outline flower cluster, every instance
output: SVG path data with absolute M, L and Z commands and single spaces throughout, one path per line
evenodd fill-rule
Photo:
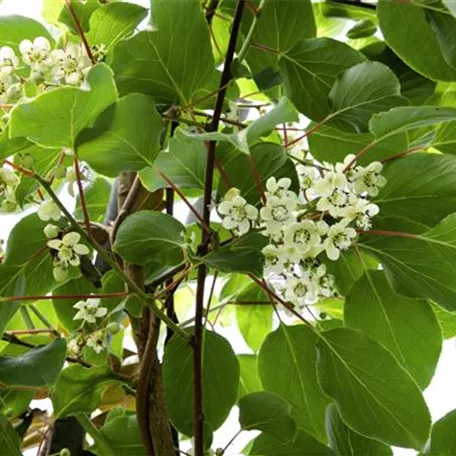
M 44 87 L 63 84 L 74 85 L 82 84 L 91 66 L 91 62 L 83 46 L 75 43 L 68 43 L 65 49 L 53 49 L 48 39 L 44 37 L 37 37 L 32 41 L 27 39 L 22 41 L 19 46 L 19 57 L 11 47 L 5 46 L 0 48 L 0 103 L 15 103 L 22 97 L 22 84 L 28 80 L 23 77 L 25 69 L 29 69 L 29 80 Z M 102 60 L 106 53 L 106 48 L 102 45 L 93 49 L 93 54 L 97 61 Z
M 11 170 L 2 166 L 0 169 L 0 197 L 2 200 L 2 209 L 6 212 L 12 212 L 16 209 L 17 205 L 15 196 L 15 192 L 18 185 L 20 181 L 19 177 Z
M 269 238 L 269 243 L 263 250 L 265 261 L 265 275 L 282 297 L 298 306 L 302 306 L 317 299 L 321 296 L 328 297 L 336 292 L 333 277 L 327 273 L 326 259 L 334 261 L 339 259 L 341 251 L 348 250 L 357 236 L 357 231 L 369 230 L 371 223 L 371 218 L 379 213 L 378 206 L 370 202 L 369 198 L 376 196 L 387 180 L 381 175 L 382 165 L 378 162 L 374 162 L 365 167 L 357 166 L 353 155 L 348 155 L 343 162 L 335 165 L 315 163 L 315 166 L 300 164 L 296 165 L 301 188 L 297 192 L 292 189 L 292 181 L 288 178 L 276 179 L 272 177 L 266 182 L 265 201 L 259 212 L 242 197 L 236 189 L 231 189 L 217 209 L 223 220 L 223 226 L 239 235 L 247 233 L 251 228 L 256 227 Z

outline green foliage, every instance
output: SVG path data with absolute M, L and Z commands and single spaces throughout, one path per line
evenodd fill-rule
M 426 448 L 425 454 L 436 455 L 449 456 L 455 452 L 456 448 L 456 442 L 454 436 L 454 430 L 456 415 L 454 410 L 453 410 L 437 421 L 433 426 L 429 442 Z

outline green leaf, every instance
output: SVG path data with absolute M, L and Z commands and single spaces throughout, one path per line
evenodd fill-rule
M 236 272 L 251 273 L 259 277 L 263 275 L 264 257 L 261 251 L 245 248 L 243 249 L 228 249 L 218 250 L 210 253 L 201 258 L 201 261 L 207 266 L 223 272 Z
M 363 55 L 346 44 L 329 38 L 315 38 L 302 41 L 281 56 L 280 67 L 284 77 L 285 92 L 299 111 L 314 120 L 323 120 L 331 111 L 329 95 L 338 73 L 366 60 Z
M 450 81 L 456 80 L 456 69 L 450 66 L 444 58 L 438 39 L 429 23 L 425 12 L 426 2 L 409 3 L 393 2 L 386 0 L 379 0 L 377 7 L 377 14 L 381 31 L 387 43 L 401 59 L 405 61 L 411 68 L 433 80 Z M 411 41 L 416 45 L 410 46 Z
M 169 142 L 169 147 L 167 151 L 160 152 L 155 161 L 152 167 L 147 167 L 140 172 L 141 181 L 145 188 L 151 192 L 153 192 L 161 188 L 167 188 L 171 186 L 160 176 L 159 172 L 163 173 L 172 181 L 175 186 L 182 188 L 189 188 L 204 189 L 205 172 L 207 159 L 207 148 L 205 144 L 198 139 L 191 137 L 178 128 Z
M 329 95 L 333 111 L 330 117 L 330 124 L 339 129 L 358 132 L 366 132 L 372 115 L 381 111 L 385 111 L 395 106 L 406 104 L 406 100 L 400 96 L 400 83 L 392 71 L 386 66 L 377 62 L 364 62 L 353 66 L 339 75 L 333 85 Z
M 453 271 L 456 264 L 456 239 L 454 235 L 456 228 L 456 214 L 451 214 L 430 230 L 421 234 L 404 233 L 406 237 L 392 235 L 388 236 L 365 235 L 358 244 L 379 258 L 393 286 L 397 292 L 406 296 L 417 298 L 429 298 L 450 311 L 456 310 L 456 285 L 454 281 Z
M 218 334 L 206 330 L 204 334 L 203 349 L 203 409 L 206 422 L 212 430 L 216 430 L 223 424 L 236 400 L 239 381 L 239 363 L 228 341 Z M 171 420 L 173 424 L 179 431 L 188 436 L 193 436 L 193 372 L 192 349 L 188 342 L 176 336 L 170 340 L 165 349 L 163 365 L 163 371 L 166 397 Z
M 239 421 L 242 430 L 259 430 L 274 437 L 282 442 L 290 442 L 294 437 L 296 433 L 296 424 L 290 415 L 291 410 L 291 406 L 287 401 L 277 394 L 265 391 L 253 393 L 241 398 L 238 403 L 239 409 Z
M 111 190 L 111 184 L 105 179 L 101 177 L 96 177 L 84 190 L 85 200 L 90 220 L 94 222 L 102 223 L 104 221 Z M 83 215 L 79 193 L 76 198 L 76 205 L 75 216 L 79 219 L 83 219 Z
M 28 39 L 32 41 L 39 36 L 49 39 L 51 46 L 54 41 L 52 37 L 44 26 L 40 23 L 28 17 L 16 15 L 9 15 L 0 17 L 0 47 L 5 46 L 11 46 L 17 54 L 19 51 L 19 45 L 23 40 Z
M 418 107 L 406 106 L 394 108 L 386 112 L 378 113 L 373 115 L 369 124 L 370 131 L 375 135 L 377 139 L 389 137 L 396 134 L 406 132 L 424 127 L 434 126 L 438 126 L 442 124 L 456 120 L 456 109 L 447 107 L 423 106 Z
M 85 161 L 98 172 L 107 176 L 114 177 L 124 171 L 137 171 L 152 165 L 160 150 L 160 135 L 163 129 L 163 123 L 161 117 L 157 111 L 153 99 L 143 94 L 131 94 L 122 98 L 115 104 L 110 106 L 96 121 L 94 127 L 83 132 L 78 138 L 77 143 L 78 153 L 81 159 Z
M 3 414 L 0 417 L 0 454 L 3 454 L 13 456 L 22 456 L 22 453 L 20 449 L 21 443 L 20 438 L 18 434 L 10 423 Z
M 331 449 L 325 446 L 316 440 L 311 436 L 302 430 L 298 430 L 297 436 L 292 442 L 284 443 L 281 442 L 272 436 L 264 433 L 262 434 L 254 440 L 252 448 L 249 453 L 249 456 L 333 456 L 334 454 Z
M 84 128 L 89 126 L 102 111 L 117 99 L 117 92 L 111 70 L 104 64 L 99 64 L 92 68 L 87 77 L 87 81 L 90 86 L 90 91 L 71 87 L 58 88 L 44 93 L 32 101 L 18 105 L 11 113 L 10 130 L 10 137 L 26 137 L 32 141 L 44 147 L 64 147 L 73 148 L 77 136 Z
M 78 364 L 74 364 L 63 370 L 54 387 L 52 395 L 52 401 L 56 418 L 58 418 L 79 413 L 91 413 L 101 404 L 103 395 L 107 387 L 114 384 L 120 384 L 119 380 L 115 378 L 110 370 L 106 367 L 96 367 L 86 368 Z
M 309 148 L 312 156 L 321 161 L 326 161 L 332 163 L 342 162 L 347 155 L 352 154 L 356 154 L 362 150 L 365 146 L 374 142 L 374 136 L 369 133 L 358 134 L 339 130 L 325 125 L 322 125 L 319 129 L 313 132 L 308 138 Z M 365 165 L 373 161 L 379 161 L 385 158 L 393 156 L 408 149 L 408 141 L 405 133 L 400 133 L 380 141 L 365 154 L 360 157 L 359 164 Z
M 0 415 L 5 414 L 9 409 L 13 411 L 13 417 L 16 418 L 23 414 L 28 408 L 30 403 L 35 396 L 35 391 L 17 391 L 10 389 L 3 389 L 0 394 Z
M 258 351 L 266 336 L 272 330 L 273 316 L 273 307 L 264 291 L 257 285 L 253 284 L 248 288 L 237 295 L 236 304 L 236 318 L 239 329 L 245 341 L 254 352 Z
M 344 318 L 347 326 L 361 330 L 373 340 L 379 343 L 389 350 L 416 381 L 423 390 L 428 385 L 434 374 L 442 347 L 442 336 L 439 324 L 430 305 L 424 300 L 418 300 L 407 298 L 396 293 L 391 287 L 382 271 L 367 271 L 352 288 L 347 296 L 344 311 Z
M 119 229 L 113 249 L 127 261 L 134 264 L 143 265 L 151 261 L 155 256 L 159 255 L 166 258 L 168 264 L 177 264 L 182 260 L 184 243 L 183 233 L 184 231 L 184 226 L 170 215 L 152 211 L 140 211 L 128 217 L 122 224 Z
M 105 439 L 109 442 L 109 446 L 115 451 L 115 454 L 124 454 L 130 456 L 146 456 L 146 452 L 143 445 L 140 434 L 136 415 L 125 414 L 120 416 L 116 416 L 107 421 L 100 430 L 100 432 Z M 89 450 L 100 456 L 106 456 L 103 452 L 96 447 L 91 447 Z
M 74 19 L 67 6 L 61 2 L 57 2 L 54 0 L 44 0 L 43 8 L 46 8 L 46 11 L 43 11 L 43 17 L 49 22 L 57 24 L 59 22 L 65 24 L 73 34 L 78 35 L 78 31 L 75 25 Z M 91 17 L 95 10 L 101 6 L 98 0 L 87 0 L 86 3 L 82 3 L 78 0 L 71 0 L 71 4 L 82 30 L 86 33 L 89 31 L 90 26 L 89 22 Z M 51 3 L 54 3 L 53 12 L 51 10 Z M 46 15 L 46 14 L 51 16 L 50 21 Z M 92 41 L 89 41 L 89 45 L 93 45 Z M 60 7 L 60 15 L 58 10 Z
M 296 192 L 299 187 L 298 180 L 295 167 L 293 163 L 288 157 L 284 149 L 281 145 L 268 142 L 256 144 L 250 148 L 250 154 L 255 166 L 256 171 L 261 178 L 261 181 L 264 187 L 269 177 L 273 176 L 278 179 L 282 177 L 289 177 L 292 181 L 291 189 Z M 259 203 L 261 197 L 252 174 L 247 155 L 227 144 L 219 144 L 217 148 L 217 155 L 220 159 L 224 170 L 233 186 L 239 189 L 242 195 L 249 203 L 254 204 Z M 223 179 L 220 179 L 219 183 L 218 192 L 220 196 L 224 195 L 228 189 Z
M 50 343 L 46 345 L 31 349 L 23 355 L 15 357 L 4 356 L 0 357 L 0 383 L 11 386 L 22 386 L 39 387 L 52 385 L 56 380 L 59 375 L 65 361 L 66 351 L 66 344 L 65 339 L 57 338 Z
M 131 35 L 142 21 L 147 15 L 147 9 L 131 3 L 122 3 L 118 2 L 105 5 L 97 9 L 90 18 L 90 31 L 86 37 L 91 46 L 96 46 L 105 45 L 107 52 L 111 49 L 120 41 Z
M 166 0 L 152 0 L 154 32 L 141 32 L 131 39 L 118 44 L 114 52 L 113 66 L 119 91 L 123 94 L 131 92 L 141 92 L 152 96 L 156 103 L 180 103 L 188 105 L 194 100 L 203 96 L 199 91 L 206 86 L 215 73 L 215 65 L 211 48 L 209 30 L 203 14 L 199 0 L 188 0 L 182 3 L 176 8 Z M 193 24 L 189 29 L 188 24 Z
M 326 417 L 326 423 L 328 432 L 328 436 L 331 448 L 340 456 L 393 456 L 392 449 L 383 443 L 369 439 L 357 433 L 345 424 L 340 417 L 336 404 L 330 404 L 327 410 Z
M 438 321 L 442 330 L 443 339 L 448 339 L 452 338 L 456 336 L 456 314 L 449 312 L 434 304 L 433 303 L 432 307 Z
M 287 52 L 298 42 L 304 39 L 314 37 L 316 33 L 315 21 L 312 9 L 312 5 L 309 0 L 305 0 L 297 2 L 293 0 L 266 0 L 264 6 L 258 19 L 258 25 L 255 30 L 252 37 L 252 42 L 265 46 L 283 53 Z M 272 53 L 250 46 L 246 55 L 246 59 L 251 69 L 253 75 L 257 75 L 269 69 L 276 73 L 280 55 Z M 242 31 L 246 34 L 250 28 L 253 17 L 249 14 L 245 14 L 242 23 Z M 255 6 L 259 6 L 259 0 L 254 1 Z M 293 21 L 289 20 L 293 17 Z
M 267 336 L 260 350 L 258 358 L 258 368 L 260 377 L 265 390 L 274 392 L 287 399 L 293 407 L 292 416 L 295 420 L 298 428 L 305 430 L 322 442 L 326 442 L 325 419 L 325 411 L 330 399 L 323 393 L 317 379 L 316 366 L 316 337 L 314 332 L 302 325 L 294 326 L 281 325 L 278 329 Z
M 456 423 L 456 410 L 453 410 L 433 424 L 432 430 L 429 443 L 424 454 L 435 456 L 453 456 L 456 452 L 456 437 L 455 433 Z
M 357 39 L 372 36 L 377 30 L 377 26 L 372 20 L 368 19 L 363 19 L 355 24 L 347 33 L 347 37 L 350 39 Z
M 258 373 L 257 364 L 257 356 L 250 354 L 242 354 L 237 356 L 240 367 L 240 376 L 238 398 L 240 398 L 250 393 L 251 393 L 263 390 L 261 383 Z
M 359 331 L 347 328 L 340 328 L 323 333 L 318 343 L 319 358 L 318 369 L 320 382 L 324 391 L 334 399 L 344 422 L 358 433 L 393 445 L 420 449 L 426 441 L 430 426 L 430 415 L 425 402 L 418 387 L 412 378 L 398 363 L 391 353 Z
M 353 285 L 364 273 L 368 269 L 377 269 L 378 265 L 377 261 L 363 252 L 356 252 L 355 250 L 351 249 L 340 254 L 340 258 L 336 261 L 328 262 L 327 267 L 328 273 L 334 276 L 338 291 L 345 297 Z
M 0 302 L 0 337 L 3 336 L 5 330 L 9 322 L 13 318 L 20 306 L 20 301 L 13 301 L 11 302 Z M 16 279 L 15 277 L 16 282 L 14 292 L 14 296 L 24 296 L 26 282 L 25 277 L 23 273 L 19 273 Z M 0 278 L 2 271 L 0 268 Z M 5 271 L 3 269 L 3 274 Z M 1 278 L 0 281 L 1 284 Z
M 379 206 L 381 215 L 385 217 L 401 216 L 417 222 L 431 226 L 435 225 L 448 215 L 453 212 L 456 204 L 456 157 L 434 154 L 417 153 L 397 160 L 388 165 L 383 173 L 388 182 L 375 199 L 375 203 Z

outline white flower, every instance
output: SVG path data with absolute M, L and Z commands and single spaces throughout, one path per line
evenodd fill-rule
M 366 192 L 371 196 L 377 196 L 380 188 L 384 186 L 387 181 L 385 177 L 379 174 L 382 170 L 383 166 L 380 162 L 371 162 L 369 166 L 363 169 L 360 173 L 354 185 L 355 191 L 360 194 Z
M 258 219 L 258 210 L 253 206 L 247 203 L 245 199 L 240 196 L 235 196 L 230 200 L 223 200 L 218 207 L 218 212 L 224 216 L 222 223 L 223 227 L 229 230 L 233 230 L 241 235 L 247 233 L 250 229 L 252 222 Z
M 61 213 L 59 208 L 56 203 L 52 200 L 46 200 L 41 203 L 38 211 L 38 215 L 41 220 L 46 221 L 53 220 L 58 221 L 61 217 Z
M 326 274 L 328 275 L 324 275 L 317 277 L 316 275 L 313 279 L 314 282 L 319 295 L 321 295 L 325 297 L 329 297 L 334 295 L 336 291 L 335 279 L 332 275 Z
M 302 273 L 312 278 L 316 277 L 318 278 L 323 277 L 326 273 L 326 265 L 317 258 L 309 256 L 300 260 L 300 266 L 303 272 Z
M 300 278 L 296 277 L 288 277 L 286 283 L 285 296 L 285 300 L 294 302 L 299 305 L 303 304 L 305 300 L 313 300 L 315 297 L 315 289 L 314 284 L 310 281 L 308 277 L 305 276 Z
M 19 60 L 14 51 L 11 47 L 5 46 L 0 48 L 0 71 L 9 75 L 13 73 L 19 64 Z
M 359 228 L 365 230 L 370 229 L 371 225 L 371 218 L 379 213 L 379 208 L 376 204 L 370 203 L 367 199 L 359 198 L 354 205 L 348 207 L 345 212 L 345 217 L 351 221 L 354 221 L 355 225 Z
M 327 255 L 329 259 L 334 261 L 338 259 L 340 255 L 340 251 L 348 249 L 352 243 L 352 239 L 356 237 L 356 231 L 352 228 L 347 226 L 349 221 L 345 219 L 340 222 L 333 225 L 329 228 L 326 239 L 322 242 Z
M 40 72 L 49 67 L 53 64 L 51 56 L 51 46 L 48 40 L 43 37 L 38 37 L 32 42 L 29 40 L 24 40 L 20 43 L 19 47 L 24 63 L 30 66 L 32 70 Z
M 75 356 L 79 355 L 80 351 L 80 346 L 77 340 L 78 339 L 71 339 L 67 344 L 67 351 L 70 356 Z
M 72 197 L 76 197 L 75 196 L 74 186 L 77 180 L 76 172 L 75 171 L 74 167 L 67 167 L 66 172 L 65 179 L 68 184 L 68 192 Z
M 45 235 L 48 239 L 53 239 L 57 237 L 60 231 L 60 229 L 58 226 L 51 224 L 47 224 L 43 230 Z
M 271 177 L 266 181 L 266 186 L 267 192 L 265 192 L 265 196 L 268 198 L 272 196 L 276 196 L 280 198 L 287 196 L 294 197 L 292 196 L 298 197 L 291 191 L 289 189 L 292 183 L 290 178 L 282 178 L 277 181 L 275 177 Z
M 324 178 L 315 180 L 313 187 L 318 196 L 323 197 L 327 197 L 331 195 L 335 190 L 345 189 L 347 182 L 346 176 L 342 173 L 338 173 L 331 171 L 325 174 Z
M 265 247 L 262 250 L 265 260 L 265 273 L 281 273 L 285 267 L 285 263 L 287 259 L 287 255 L 283 248 L 278 247 L 273 245 L 274 244 L 270 244 Z
M 64 51 L 60 49 L 53 51 L 52 56 L 55 63 L 54 76 L 57 80 L 64 79 L 67 84 L 78 85 L 83 82 L 91 66 L 91 62 L 84 48 L 80 45 L 73 43 L 69 43 Z
M 294 223 L 286 227 L 284 231 L 284 239 L 285 245 L 294 247 L 300 254 L 307 254 L 312 249 L 320 245 L 321 239 L 316 223 L 310 220 L 305 220 L 301 222 Z
M 18 86 L 16 78 L 5 72 L 0 72 L 0 103 L 8 103 L 12 95 L 16 93 L 18 89 Z
M 10 192 L 14 193 L 15 187 L 19 184 L 20 180 L 16 174 L 12 170 L 2 167 L 0 170 L 0 196 L 4 195 Z
M 91 46 L 91 50 L 92 54 L 93 57 L 96 62 L 100 62 L 103 61 L 107 53 L 107 49 L 105 45 L 101 44 L 102 45 L 95 45 Z
M 106 347 L 105 343 L 105 339 L 103 331 L 96 331 L 88 337 L 86 345 L 91 348 L 98 354 L 100 354 Z
M 310 166 L 306 166 L 301 164 L 296 165 L 296 169 L 300 182 L 300 184 L 303 190 L 306 190 L 311 188 L 316 180 L 317 176 L 315 168 Z
M 79 310 L 78 311 L 73 318 L 73 320 L 83 320 L 89 323 L 95 323 L 97 318 L 103 318 L 107 313 L 107 308 L 98 306 L 100 305 L 100 299 L 90 298 L 85 301 L 79 301 L 72 307 Z
M 57 254 L 55 263 L 66 268 L 70 266 L 79 266 L 80 262 L 79 256 L 83 255 L 87 255 L 89 251 L 88 247 L 83 244 L 79 244 L 80 237 L 79 233 L 71 232 L 63 236 L 62 240 L 58 239 L 54 239 L 47 242 L 47 245 L 52 249 L 57 251 Z
M 261 218 L 265 221 L 268 233 L 273 234 L 279 231 L 284 226 L 287 224 L 295 221 L 295 216 L 293 212 L 297 207 L 297 199 L 293 197 L 286 197 L 280 198 L 276 196 L 272 196 L 267 198 L 265 207 L 261 208 L 260 213 Z

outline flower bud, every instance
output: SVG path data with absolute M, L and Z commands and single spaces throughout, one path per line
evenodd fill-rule
M 59 456 L 71 456 L 71 452 L 68 448 L 64 448 L 60 451 Z
M 106 330 L 108 333 L 114 335 L 118 333 L 121 329 L 120 324 L 116 322 L 112 322 L 107 325 Z
M 31 155 L 27 153 L 21 156 L 21 160 L 23 164 L 25 167 L 30 169 L 34 167 L 36 159 Z
M 63 165 L 59 165 L 55 167 L 54 171 L 54 175 L 56 179 L 62 179 L 66 177 L 66 167 Z
M 224 200 L 227 201 L 231 201 L 236 197 L 240 195 L 240 191 L 239 189 L 235 187 L 231 187 L 227 192 L 224 197 Z
M 52 224 L 48 224 L 44 229 L 44 233 L 48 239 L 53 239 L 57 237 L 59 233 L 60 229 L 60 228 L 55 225 Z
M 2 203 L 2 207 L 3 211 L 10 213 L 14 212 L 17 208 L 17 203 L 14 201 L 8 200 L 4 200 Z
M 56 266 L 53 270 L 53 275 L 56 282 L 64 282 L 67 278 L 68 274 L 68 270 L 60 266 Z

